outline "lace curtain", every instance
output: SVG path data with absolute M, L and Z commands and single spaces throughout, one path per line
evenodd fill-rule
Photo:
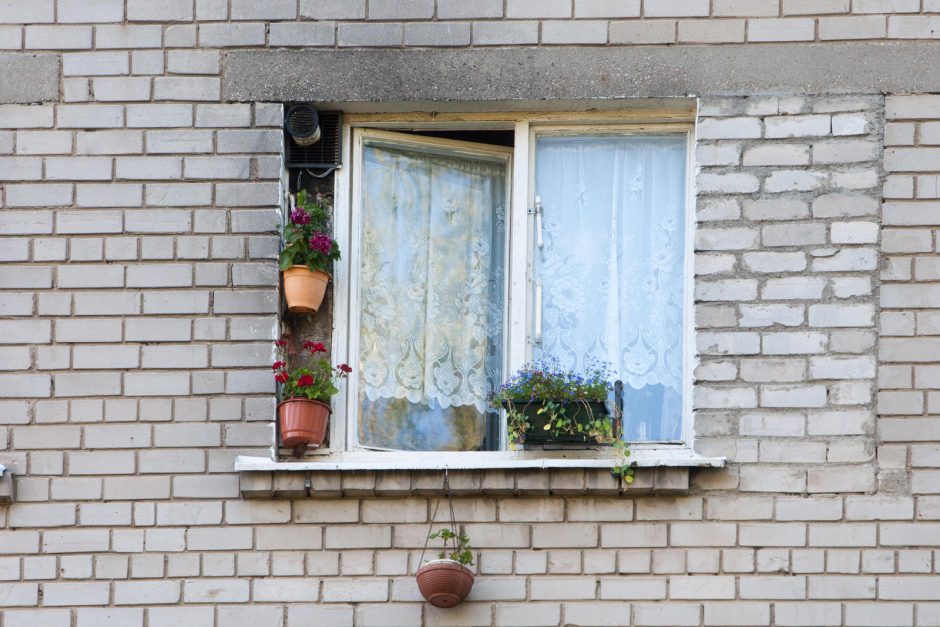
M 448 423 L 448 413 L 437 410 L 470 406 L 478 422 L 486 410 L 486 395 L 501 379 L 505 230 L 505 162 L 445 155 L 374 143 L 363 149 L 362 195 L 361 304 L 359 339 L 360 390 L 367 400 L 403 399 L 423 407 L 411 413 L 432 410 L 419 421 L 403 415 L 404 424 L 393 429 L 379 424 L 370 432 L 376 445 L 397 448 L 455 448 L 445 435 L 454 427 Z M 395 419 L 388 411 L 385 422 Z
M 543 202 L 543 247 L 536 252 L 537 274 L 543 286 L 543 336 L 540 354 L 557 358 L 564 367 L 582 370 L 593 360 L 607 363 L 625 386 L 624 412 L 626 437 L 636 440 L 681 440 L 684 300 L 686 137 L 676 135 L 544 136 L 537 141 L 537 191 Z

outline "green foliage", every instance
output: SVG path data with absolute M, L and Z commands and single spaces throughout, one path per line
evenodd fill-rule
M 335 367 L 325 358 L 326 350 L 323 343 L 305 342 L 300 351 L 293 345 L 289 336 L 285 335 L 275 342 L 279 358 L 272 366 L 276 381 L 282 385 L 282 399 L 303 398 L 329 403 L 330 398 L 338 392 L 337 383 L 351 372 L 351 368 L 346 364 L 341 364 Z
M 473 554 L 470 544 L 470 538 L 465 534 L 456 532 L 448 528 L 442 528 L 428 536 L 430 540 L 441 539 L 443 543 L 442 549 L 438 554 L 438 559 L 449 559 L 457 562 L 465 566 L 469 566 L 473 565 Z
M 284 247 L 279 256 L 279 266 L 283 270 L 295 265 L 306 265 L 311 270 L 330 272 L 333 263 L 341 258 L 338 245 L 329 233 L 329 211 L 322 205 L 312 200 L 304 189 L 296 194 L 296 206 L 283 230 Z
M 525 441 L 526 433 L 534 429 L 530 419 L 520 408 L 531 403 L 541 404 L 536 413 L 545 419 L 543 430 L 548 431 L 554 439 L 564 435 L 585 437 L 601 444 L 616 447 L 621 461 L 612 468 L 612 473 L 630 484 L 634 478 L 634 468 L 626 461 L 630 454 L 629 444 L 623 439 L 619 421 L 608 415 L 595 415 L 589 403 L 606 401 L 612 388 L 606 367 L 594 365 L 583 375 L 560 368 L 556 360 L 544 360 L 525 366 L 490 396 L 490 406 L 506 409 L 509 446 L 514 450 Z
M 562 369 L 556 359 L 544 359 L 524 366 L 512 377 L 490 396 L 490 402 L 495 407 L 501 407 L 506 402 L 517 402 L 523 400 L 544 400 L 549 399 L 559 402 L 588 401 L 601 402 L 605 401 L 612 387 L 608 380 L 608 372 L 605 366 L 599 364 L 589 368 L 585 375 Z

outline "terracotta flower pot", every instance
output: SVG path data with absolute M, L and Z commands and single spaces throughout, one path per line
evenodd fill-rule
M 416 576 L 419 589 L 424 598 L 430 603 L 437 607 L 447 608 L 455 606 L 464 600 L 470 591 L 474 582 L 473 572 L 468 568 L 453 560 L 445 559 L 439 559 L 430 562 L 418 569 Z
M 317 448 L 321 446 L 325 437 L 331 411 L 330 406 L 322 402 L 303 398 L 292 398 L 281 402 L 278 406 L 279 423 L 281 436 L 284 446 L 293 450 L 296 457 L 300 457 L 307 448 Z
M 327 286 L 331 278 L 330 274 L 318 270 L 312 271 L 305 265 L 295 265 L 283 271 L 284 285 L 284 292 L 288 307 L 291 312 L 305 314 L 317 312 L 323 301 Z

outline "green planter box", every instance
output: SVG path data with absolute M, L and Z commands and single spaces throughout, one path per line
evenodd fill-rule
M 551 431 L 544 429 L 548 419 L 546 413 L 538 414 L 539 410 L 543 407 L 543 402 L 537 401 L 522 400 L 513 402 L 514 408 L 527 417 L 531 428 L 526 431 L 524 444 L 528 445 L 549 444 L 597 444 L 595 439 L 584 435 L 563 433 L 556 437 Z M 605 402 L 590 402 L 588 403 L 569 403 L 566 408 L 566 416 L 576 422 L 585 423 L 591 419 L 603 416 L 609 417 L 610 413 Z

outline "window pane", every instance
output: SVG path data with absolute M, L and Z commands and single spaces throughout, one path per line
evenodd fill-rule
M 668 441 L 682 438 L 683 352 L 686 174 L 686 137 L 682 135 L 607 135 L 587 136 L 543 136 L 537 140 L 536 191 L 543 203 L 543 247 L 536 252 L 537 277 L 542 284 L 542 342 L 535 352 L 558 358 L 565 367 L 581 370 L 592 361 L 607 362 L 624 385 L 624 426 L 627 439 Z
M 504 306 L 506 162 L 419 151 L 375 142 L 364 147 L 362 181 L 362 232 L 360 268 L 359 390 L 359 441 L 362 446 L 410 450 L 491 450 L 498 447 L 497 414 L 487 411 L 486 395 L 501 379 Z

